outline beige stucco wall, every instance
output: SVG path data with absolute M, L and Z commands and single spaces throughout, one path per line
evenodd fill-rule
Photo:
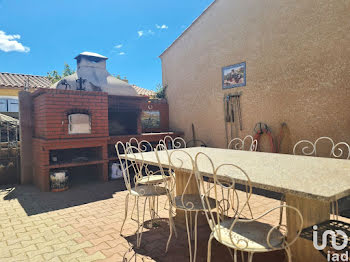
M 223 98 L 225 94 L 242 91 L 241 103 L 243 123 L 243 131 L 236 134 L 241 137 L 252 133 L 256 122 L 265 122 L 271 127 L 276 136 L 279 132 L 281 123 L 286 122 L 288 126 L 282 146 L 282 152 L 291 152 L 295 141 L 302 139 L 315 139 L 320 136 L 330 136 L 337 141 L 350 141 L 350 0 L 288 0 L 280 1 L 258 0 L 217 0 L 172 46 L 161 55 L 164 85 L 168 85 L 167 92 L 170 114 L 170 128 L 184 131 L 186 139 L 192 138 L 191 123 L 195 125 L 197 136 L 212 146 L 225 147 L 225 139 Z M 238 63 L 246 61 L 247 71 L 247 86 L 222 91 L 221 67 Z M 262 150 L 269 151 L 266 141 L 262 140 Z

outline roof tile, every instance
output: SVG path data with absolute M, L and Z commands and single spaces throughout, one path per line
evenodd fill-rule
M 134 85 L 132 85 L 132 86 L 139 95 L 148 96 L 155 96 L 156 93 L 154 91 L 147 89 L 142 88 Z
M 0 72 L 0 87 L 11 88 L 24 88 L 25 82 L 28 81 L 29 83 L 29 88 L 49 88 L 52 84 L 50 80 L 45 76 L 29 75 L 24 74 L 6 73 Z M 136 91 L 138 95 L 147 96 L 154 96 L 155 92 L 151 90 L 146 89 L 133 85 L 132 86 Z
M 24 88 L 25 82 L 29 81 L 29 87 L 32 88 L 45 88 L 50 86 L 51 84 L 50 80 L 46 77 L 45 76 L 27 75 L 23 74 L 5 73 L 0 72 L 0 86 L 4 87 L 13 88 Z

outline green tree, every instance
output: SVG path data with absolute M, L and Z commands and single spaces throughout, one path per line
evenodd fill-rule
M 158 84 L 156 88 L 156 96 L 154 97 L 158 98 L 162 99 L 162 98 L 166 99 L 166 93 L 167 85 L 162 86 L 161 84 Z
M 66 63 L 64 64 L 64 68 L 61 76 L 58 72 L 59 71 L 54 70 L 50 72 L 47 73 L 47 76 L 49 80 L 53 83 L 55 83 L 60 80 L 64 77 L 68 76 L 75 73 L 75 71 L 71 69 L 69 65 Z
M 71 75 L 75 73 L 75 71 L 71 69 L 69 65 L 66 63 L 64 64 L 63 77 L 65 77 Z
M 54 83 L 62 79 L 62 78 L 56 70 L 54 70 L 52 71 L 47 73 L 47 76 L 49 80 L 53 83 Z

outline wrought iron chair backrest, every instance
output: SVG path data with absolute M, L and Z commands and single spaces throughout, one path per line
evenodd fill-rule
M 234 217 L 242 216 L 243 212 L 249 201 L 252 193 L 252 188 L 250 180 L 248 176 L 243 169 L 233 164 L 223 164 L 217 167 L 215 167 L 213 162 L 209 156 L 202 152 L 199 152 L 195 157 L 196 175 L 199 182 L 200 189 L 203 199 L 212 211 L 208 212 L 208 220 L 210 226 L 211 224 L 210 220 L 215 221 L 219 223 L 230 215 Z M 245 201 L 240 201 L 236 186 L 237 179 L 234 177 L 239 177 L 239 181 L 244 185 L 246 198 Z M 206 182 L 205 176 L 201 171 L 204 166 L 207 168 L 212 175 L 210 186 L 205 186 Z M 209 201 L 210 197 L 215 199 L 216 202 L 216 206 L 211 207 Z M 226 175 L 224 177 L 217 174 Z M 231 208 L 232 212 L 228 213 Z M 229 191 L 229 194 L 224 193 Z
M 135 184 L 139 183 L 143 184 L 145 183 L 156 184 L 160 181 L 155 181 L 151 179 L 151 176 L 156 175 L 161 175 L 160 169 L 154 166 L 150 165 L 146 163 L 142 163 L 142 168 L 140 168 L 140 172 L 138 172 L 138 174 L 134 176 L 134 182 Z M 141 155 L 146 152 L 154 151 L 154 149 L 152 145 L 149 141 L 145 140 L 138 141 L 136 138 L 131 138 L 126 144 L 126 149 L 127 149 L 129 153 L 140 153 Z M 137 165 L 137 163 L 134 164 Z
M 348 143 L 344 142 L 334 143 L 333 139 L 326 137 L 320 137 L 313 143 L 308 140 L 302 140 L 296 143 L 293 148 L 293 154 L 296 155 L 298 154 L 298 148 L 301 147 L 300 152 L 302 155 L 320 157 L 320 152 L 318 146 L 320 143 L 324 146 L 328 142 L 328 149 L 327 156 L 333 158 L 350 159 L 350 147 Z M 331 230 L 333 232 L 339 230 L 343 230 L 342 226 L 344 222 L 339 220 L 339 210 L 338 201 L 331 201 L 331 215 L 333 220 L 328 220 L 316 225 L 304 229 L 301 234 L 302 237 L 312 241 L 313 239 L 313 233 L 317 231 L 319 236 L 327 230 Z M 332 241 L 327 241 L 327 246 L 331 246 Z M 319 252 L 323 252 L 326 256 L 325 248 Z M 333 240 L 333 238 L 329 238 L 328 240 Z M 345 248 L 343 251 L 345 252 Z
M 136 147 L 142 152 L 154 151 L 153 145 L 148 141 L 147 140 L 143 140 L 139 141 L 134 137 L 130 139 L 128 143 L 130 145 L 132 145 Z
M 237 223 L 253 223 L 263 218 L 275 210 L 280 211 L 284 208 L 288 208 L 296 212 L 300 220 L 300 225 L 296 234 L 295 238 L 285 241 L 286 237 L 284 234 L 278 246 L 271 245 L 271 238 L 275 231 L 285 227 L 281 221 L 270 229 L 266 234 L 266 242 L 269 247 L 274 250 L 282 249 L 294 243 L 298 238 L 303 226 L 303 219 L 300 212 L 296 208 L 284 205 L 278 206 L 253 219 L 241 218 L 245 217 L 243 213 L 248 204 L 252 194 L 252 186 L 250 178 L 244 170 L 235 164 L 222 164 L 216 167 L 210 157 L 204 153 L 200 152 L 195 157 L 196 176 L 199 182 L 200 193 L 202 197 L 203 205 L 207 205 L 209 208 L 205 210 L 205 214 L 212 231 L 216 233 L 220 242 L 223 242 L 223 238 L 228 236 L 224 231 L 225 227 L 227 230 L 227 224 L 223 225 L 224 220 L 229 221 L 229 236 L 232 246 L 243 251 L 248 249 L 252 251 L 249 245 L 249 239 L 244 237 L 244 233 L 240 232 L 239 239 L 237 239 L 237 235 L 234 236 L 234 229 Z M 203 173 L 201 173 L 202 167 L 210 168 L 213 177 L 213 182 L 210 187 L 206 186 Z M 236 185 L 238 183 L 245 186 L 245 191 L 243 195 L 237 192 Z M 210 197 L 215 199 L 215 206 L 210 206 Z M 231 194 L 222 194 L 223 190 L 231 190 Z M 227 213 L 227 207 L 232 208 L 233 212 Z
M 176 137 L 174 138 L 168 135 L 163 138 L 163 139 L 158 142 L 166 147 L 166 149 L 175 149 L 186 148 L 187 146 L 187 145 L 184 139 L 180 137 Z
M 132 187 L 138 187 L 138 181 L 142 175 L 144 165 L 145 165 L 142 154 L 137 155 L 142 158 L 140 160 L 136 158 L 136 154 L 142 152 L 137 147 L 129 145 L 128 142 L 125 146 L 122 142 L 118 141 L 115 146 L 120 163 L 121 168 L 126 188 L 130 192 Z M 121 157 L 124 153 L 125 157 L 123 160 Z
M 345 142 L 340 142 L 336 144 L 334 142 L 331 138 L 327 137 L 319 137 L 313 144 L 311 141 L 307 140 L 302 140 L 296 143 L 293 148 L 293 154 L 295 155 L 299 154 L 298 152 L 298 148 L 301 147 L 300 152 L 300 154 L 308 156 L 321 156 L 320 154 L 320 150 L 318 150 L 318 145 L 322 144 L 324 146 L 327 142 L 330 146 L 329 145 L 330 150 L 327 153 L 328 156 L 334 158 L 339 158 L 350 159 L 350 145 Z
M 257 150 L 258 145 L 258 141 L 251 136 L 252 135 L 248 135 L 242 139 L 240 138 L 235 138 L 230 141 L 228 145 L 228 149 L 240 150 L 255 151 Z
M 185 197 L 193 194 L 198 194 L 198 188 L 193 188 L 193 179 L 196 179 L 194 165 L 194 160 L 190 154 L 183 150 L 179 149 L 169 151 L 161 142 L 155 149 L 156 155 L 161 172 L 162 173 L 170 204 L 176 208 L 175 196 L 180 193 L 180 199 L 182 206 L 191 211 L 194 207 L 194 203 L 189 199 Z M 182 169 L 186 169 L 186 178 L 184 187 L 183 192 L 176 192 L 176 184 L 175 173 Z M 164 164 L 165 161 L 168 164 Z M 198 180 L 196 184 L 198 185 Z

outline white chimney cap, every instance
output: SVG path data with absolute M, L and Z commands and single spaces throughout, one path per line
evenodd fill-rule
M 101 60 L 107 60 L 108 58 L 99 54 L 91 52 L 90 52 L 84 51 L 86 52 L 83 52 L 76 56 L 75 59 L 79 59 L 77 58 L 84 56 L 89 57 L 93 57 L 97 58 Z

